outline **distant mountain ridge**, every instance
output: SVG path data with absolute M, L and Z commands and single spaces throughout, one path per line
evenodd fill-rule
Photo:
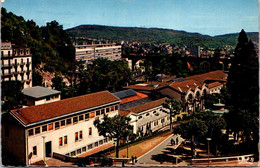
M 130 41 L 151 42 L 156 42 L 160 43 L 164 42 L 177 44 L 182 45 L 180 44 L 189 45 L 198 45 L 208 47 L 216 47 L 226 45 L 236 45 L 238 36 L 238 33 L 227 34 L 223 35 L 213 36 L 203 35 L 199 33 L 191 33 L 183 31 L 169 29 L 157 28 L 151 28 L 129 27 L 117 27 L 113 26 L 91 25 L 81 25 L 73 28 L 67 29 L 66 32 L 72 37 L 84 37 L 96 39 L 120 40 Z M 258 32 L 250 32 L 246 34 L 248 34 L 249 38 L 253 41 L 258 41 Z

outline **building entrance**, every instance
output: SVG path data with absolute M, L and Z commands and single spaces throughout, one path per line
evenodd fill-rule
M 47 142 L 45 144 L 45 152 L 46 152 L 45 156 L 47 157 L 51 157 L 52 151 L 51 145 L 51 141 Z

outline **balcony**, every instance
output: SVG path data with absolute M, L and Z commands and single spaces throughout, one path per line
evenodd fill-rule
M 2 68 L 12 68 L 12 64 L 2 64 Z

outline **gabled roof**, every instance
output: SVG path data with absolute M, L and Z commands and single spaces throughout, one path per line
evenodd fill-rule
M 167 98 L 163 98 L 147 103 L 131 108 L 127 109 L 126 111 L 132 112 L 135 113 L 139 113 L 147 110 L 152 109 L 156 107 L 161 106 L 162 102 L 163 104 Z
M 51 89 L 40 86 L 36 86 L 34 87 L 26 88 L 22 90 L 23 94 L 30 97 L 37 98 L 35 99 L 41 98 L 52 95 L 56 94 L 60 94 L 62 92 L 55 90 Z
M 196 87 L 201 87 L 201 85 L 199 85 L 197 81 L 190 79 L 192 80 L 187 80 L 179 82 L 177 81 L 169 85 L 172 88 L 182 93 L 186 92 L 190 89 L 195 90 Z
M 172 82 L 164 82 L 150 81 L 152 82 L 147 82 L 139 84 L 131 85 L 130 85 L 124 88 L 126 88 L 135 90 L 139 90 L 150 91 L 156 89 L 158 89 L 165 86 L 169 85 Z
M 197 81 L 201 83 L 202 83 L 207 80 L 211 80 L 212 79 L 222 81 L 226 81 L 228 74 L 227 74 L 220 70 L 215 70 L 217 71 L 212 71 L 207 73 L 196 75 L 191 76 L 184 78 L 187 80 L 192 79 Z
M 221 82 L 214 82 L 209 84 L 208 85 L 209 90 L 210 89 L 224 84 L 220 83 Z
M 51 103 L 34 106 L 30 106 L 26 108 L 19 109 L 13 110 L 10 113 L 17 119 L 25 125 L 31 124 L 49 119 L 54 119 L 54 118 L 74 113 L 83 110 L 97 107 L 103 105 L 120 101 L 119 99 L 109 92 L 107 91 L 102 91 L 96 93 L 88 94 L 81 96 L 65 99 Z

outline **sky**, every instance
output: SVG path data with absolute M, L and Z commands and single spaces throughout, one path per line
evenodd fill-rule
M 2 7 L 6 8 L 8 12 L 12 12 L 17 15 L 24 17 L 25 20 L 33 20 L 40 26 L 44 26 L 48 22 L 55 20 L 66 29 L 85 24 L 105 25 L 109 26 L 132 27 L 142 27 L 149 28 L 153 27 L 187 31 L 188 32 L 195 32 L 210 36 L 240 32 L 242 28 L 247 32 L 259 32 L 258 15 L 258 0 L 2 0 Z

